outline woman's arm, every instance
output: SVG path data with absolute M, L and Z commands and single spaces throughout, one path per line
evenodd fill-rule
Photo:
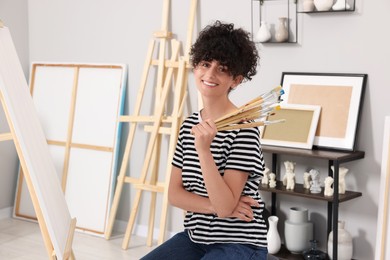
M 170 180 L 168 192 L 168 197 L 170 204 L 174 206 L 182 209 L 188 211 L 209 214 L 215 214 L 215 211 L 212 206 L 209 199 L 187 191 L 183 188 L 181 169 L 177 168 L 178 167 L 173 166 L 171 175 Z
M 237 206 L 246 182 L 248 178 L 248 173 L 236 170 L 225 170 L 224 176 L 221 176 L 214 161 L 210 148 L 211 143 L 217 133 L 216 127 L 213 121 L 209 120 L 205 120 L 192 128 L 192 131 L 195 137 L 195 148 L 198 153 L 202 174 L 210 201 L 214 210 L 219 217 L 227 217 L 233 214 Z
M 168 193 L 168 196 L 170 204 L 183 210 L 207 214 L 216 214 L 216 211 L 213 207 L 209 198 L 203 197 L 187 191 L 184 188 L 182 184 L 181 173 L 181 168 L 173 167 L 171 175 Z M 227 217 L 235 217 L 248 222 L 253 219 L 253 211 L 251 206 L 255 206 L 259 207 L 258 202 L 252 198 L 247 196 L 241 196 L 236 206 L 231 215 Z

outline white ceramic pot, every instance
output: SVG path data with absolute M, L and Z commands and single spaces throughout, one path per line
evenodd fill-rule
M 314 1 L 312 0 L 304 0 L 303 3 L 303 11 L 306 12 L 310 12 L 314 10 Z
M 281 247 L 281 241 L 279 233 L 277 229 L 277 226 L 279 218 L 276 216 L 270 216 L 268 219 L 269 225 L 269 229 L 267 233 L 267 245 L 268 253 L 270 254 L 274 254 L 278 253 Z
M 268 25 L 265 21 L 261 21 L 261 25 L 256 35 L 255 36 L 255 41 L 257 42 L 261 42 L 261 43 L 269 41 L 271 38 L 271 33 L 268 27 Z
M 348 231 L 344 229 L 345 223 L 344 221 L 338 221 L 338 236 L 337 255 L 337 259 L 340 260 L 348 260 L 352 259 L 353 251 L 353 244 L 352 237 Z M 333 258 L 333 232 L 332 230 L 329 234 L 328 243 L 328 254 L 330 259 L 332 260 Z
M 288 19 L 285 17 L 279 17 L 279 22 L 278 27 L 275 34 L 275 40 L 278 42 L 284 42 L 288 40 L 289 34 L 288 36 L 288 31 L 286 26 L 286 22 L 288 22 Z
M 333 10 L 348 10 L 350 9 L 350 5 L 347 2 L 347 0 L 337 0 L 335 4 L 332 7 Z
M 313 223 L 308 220 L 308 210 L 304 208 L 298 207 L 291 207 L 289 213 L 289 218 L 285 222 L 285 231 L 284 229 L 285 237 L 285 243 L 286 247 L 291 253 L 296 254 L 300 254 L 304 251 L 310 249 L 310 242 L 313 238 Z
M 318 12 L 319 11 L 328 11 L 332 8 L 333 2 L 333 0 L 314 0 L 314 4 Z

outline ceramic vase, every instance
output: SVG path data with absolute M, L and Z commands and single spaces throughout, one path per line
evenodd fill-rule
M 278 42 L 283 42 L 287 41 L 289 36 L 288 34 L 288 30 L 286 26 L 287 18 L 285 17 L 279 17 L 279 22 L 275 35 L 275 40 Z
M 303 11 L 306 12 L 310 12 L 314 10 L 314 1 L 312 0 L 304 0 L 303 3 Z
M 289 211 L 289 218 L 285 222 L 285 243 L 286 247 L 291 253 L 296 254 L 300 254 L 304 251 L 310 249 L 310 242 L 313 238 L 313 223 L 308 220 L 308 211 L 306 208 L 296 207 L 292 207 Z
M 328 11 L 332 8 L 333 2 L 333 0 L 314 0 L 314 4 L 318 12 L 319 11 Z
M 261 21 L 261 25 L 256 35 L 255 36 L 255 41 L 257 42 L 261 42 L 261 43 L 269 41 L 271 38 L 271 33 L 266 22 L 265 21 Z
M 278 253 L 281 247 L 281 241 L 279 233 L 277 229 L 277 226 L 279 219 L 277 216 L 270 216 L 268 219 L 269 225 L 269 229 L 267 233 L 267 245 L 268 253 L 270 254 L 274 254 Z
M 352 237 L 348 231 L 344 229 L 345 225 L 345 221 L 338 221 L 338 232 L 337 259 L 340 260 L 348 260 L 352 259 L 353 251 L 353 244 Z M 328 254 L 330 259 L 332 260 L 333 258 L 333 232 L 332 230 L 329 234 L 328 243 Z
M 350 5 L 347 2 L 347 0 L 337 0 L 335 4 L 332 7 L 333 10 L 348 10 L 350 9 Z

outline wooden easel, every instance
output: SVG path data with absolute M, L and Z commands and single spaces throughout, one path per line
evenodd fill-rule
M 19 142 L 16 141 L 15 144 L 18 156 L 20 160 L 21 166 L 23 168 L 27 186 L 33 203 L 34 209 L 36 213 L 39 225 L 43 238 L 44 242 L 49 258 L 49 259 L 56 260 L 57 258 L 53 245 L 50 238 L 46 224 L 44 220 L 34 187 L 31 180 L 23 155 L 20 148 Z M 71 228 L 69 234 L 65 253 L 61 259 L 68 259 L 70 260 L 75 259 L 73 252 L 71 248 L 74 233 L 76 226 L 76 219 L 72 219 Z M 0 134 L 0 142 L 10 140 L 17 140 L 15 136 L 14 129 L 10 133 L 6 133 Z M 8 123 L 10 128 L 12 129 L 12 124 L 8 121 L 9 119 L 7 108 L 5 107 L 2 95 L 0 90 L 0 102 L 5 112 Z
M 50 158 L 48 153 L 43 153 L 38 156 L 32 156 L 33 152 L 30 148 L 37 146 L 36 151 L 47 151 L 44 148 L 46 144 L 43 132 L 40 127 L 37 117 L 34 113 L 34 107 L 27 86 L 8 28 L 4 27 L 0 20 L 0 34 L 1 42 L 0 55 L 1 59 L 0 66 L 0 102 L 5 113 L 10 133 L 0 134 L 0 141 L 13 140 L 15 145 L 20 162 L 37 217 L 49 259 L 70 260 L 75 259 L 72 249 L 72 244 L 76 223 L 76 218 L 71 219 L 59 184 L 56 175 L 53 175 L 47 170 L 56 169 L 47 162 Z M 48 195 L 53 195 L 53 200 L 60 198 L 60 200 L 53 203 L 45 197 Z M 48 178 L 47 182 L 37 181 L 41 177 L 45 178 L 47 175 L 54 178 Z M 51 190 L 51 180 L 55 180 L 55 185 L 57 189 Z M 65 207 L 50 208 L 50 206 L 57 203 Z M 20 120 L 23 118 L 31 118 L 31 122 L 24 122 Z M 30 130 L 37 138 L 31 138 Z M 58 223 L 56 221 L 55 216 L 59 216 Z M 68 216 L 61 217 L 64 212 Z M 23 129 L 27 125 L 32 127 Z M 36 175 L 40 174 L 40 176 L 32 176 L 32 173 Z M 37 171 L 38 168 L 43 171 Z
M 158 243 L 160 244 L 164 241 L 166 220 L 168 204 L 167 190 L 169 182 L 171 169 L 171 161 L 173 157 L 175 146 L 182 117 L 183 109 L 186 97 L 186 85 L 189 66 L 189 58 L 188 54 L 191 43 L 192 37 L 195 14 L 197 6 L 197 0 L 192 0 L 190 12 L 185 56 L 178 59 L 180 44 L 177 40 L 171 39 L 172 50 L 171 59 L 165 60 L 165 51 L 167 40 L 171 38 L 172 33 L 168 31 L 169 0 L 164 0 L 162 28 L 159 32 L 154 33 L 154 37 L 159 39 L 160 45 L 158 60 L 152 60 L 155 40 L 150 41 L 149 47 L 137 99 L 133 116 L 121 116 L 121 122 L 130 122 L 130 128 L 119 174 L 113 202 L 107 227 L 105 236 L 108 240 L 111 235 L 120 198 L 124 183 L 132 183 L 137 190 L 122 246 L 123 249 L 127 249 L 138 210 L 141 197 L 143 191 L 147 191 L 152 192 L 149 221 L 147 245 L 152 246 L 154 220 L 155 220 L 156 193 L 163 193 L 163 199 L 162 212 L 160 224 L 160 231 Z M 127 177 L 126 172 L 137 123 L 151 123 L 153 124 L 145 127 L 145 131 L 150 132 L 150 137 L 149 142 L 144 160 L 144 164 L 139 178 Z M 156 97 L 156 108 L 153 116 L 140 116 L 140 109 L 150 66 L 158 65 L 157 74 Z M 165 175 L 165 182 L 162 184 L 157 183 L 158 175 L 157 170 L 159 161 L 160 139 L 159 134 L 166 134 L 170 135 L 168 152 L 167 167 Z M 174 98 L 172 114 L 169 116 L 163 116 L 165 106 L 173 75 L 176 75 L 176 79 L 173 92 Z M 149 180 L 146 179 L 149 169 L 151 169 L 151 176 Z M 162 123 L 166 124 L 170 124 L 170 127 L 161 127 Z

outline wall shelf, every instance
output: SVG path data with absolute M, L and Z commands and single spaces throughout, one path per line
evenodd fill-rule
M 256 41 L 256 35 L 259 29 L 262 22 L 266 22 L 270 31 L 272 36 L 270 40 L 265 42 L 260 42 L 263 44 L 284 44 L 297 43 L 298 36 L 297 33 L 297 26 L 298 22 L 297 15 L 297 0 L 251 0 L 251 31 L 254 38 L 253 41 L 260 43 L 259 41 Z M 280 42 L 276 40 L 275 36 L 279 25 L 279 18 L 286 17 L 287 18 L 286 25 L 288 33 L 288 40 Z
M 332 7 L 328 10 L 324 11 L 318 11 L 314 6 L 314 9 L 312 10 L 305 10 L 304 5 L 304 1 L 306 0 L 300 0 L 298 4 L 298 13 L 316 14 L 317 13 L 331 13 L 350 12 L 354 12 L 355 10 L 355 0 L 345 0 L 343 1 L 344 5 L 344 7 L 341 7 L 340 10 L 333 10 Z M 333 0 L 333 5 L 338 1 L 334 0 Z M 349 8 L 348 8 L 345 6 L 349 6 Z
M 279 155 L 296 156 L 300 157 L 322 159 L 328 161 L 328 176 L 332 176 L 334 179 L 334 195 L 331 197 L 324 197 L 323 188 L 321 193 L 317 194 L 310 193 L 310 190 L 304 189 L 302 184 L 295 184 L 294 190 L 286 190 L 281 181 L 277 181 L 277 185 L 274 189 L 264 185 L 259 186 L 261 191 L 272 192 L 271 214 L 276 216 L 276 202 L 277 194 L 302 197 L 309 199 L 319 200 L 327 203 L 327 237 L 332 230 L 334 235 L 333 244 L 333 259 L 337 259 L 338 215 L 339 203 L 345 202 L 362 196 L 362 192 L 346 191 L 344 195 L 338 193 L 339 170 L 340 164 L 347 162 L 358 160 L 364 158 L 365 153 L 362 151 L 354 151 L 348 152 L 324 150 L 312 150 L 263 145 L 262 147 L 263 153 L 272 153 L 272 170 L 280 179 L 280 162 L 278 158 Z M 294 256 L 294 255 L 285 252 L 282 254 Z M 334 171 L 333 173 L 330 166 L 334 166 Z M 287 257 L 285 259 L 300 259 Z

